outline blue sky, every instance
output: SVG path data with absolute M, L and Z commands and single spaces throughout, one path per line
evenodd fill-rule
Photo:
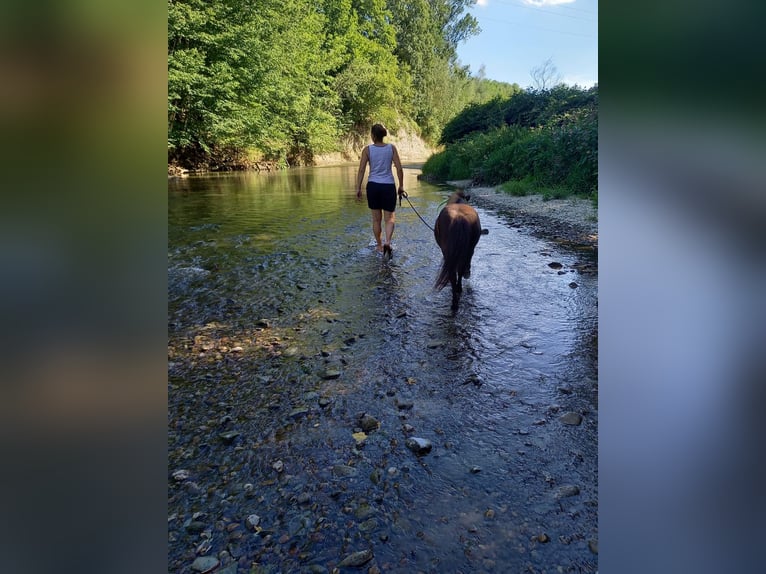
M 481 65 L 485 65 L 485 78 L 519 84 L 523 89 L 534 84 L 530 71 L 550 58 L 563 82 L 570 85 L 578 84 L 582 87 L 589 87 L 598 82 L 598 0 L 478 0 L 469 12 L 478 20 L 482 32 L 458 45 L 458 57 L 462 65 L 469 65 L 473 74 L 477 74 Z

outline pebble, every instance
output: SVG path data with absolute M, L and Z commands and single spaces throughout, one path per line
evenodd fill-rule
M 372 551 L 368 549 L 352 553 L 344 558 L 338 565 L 340 567 L 356 567 L 361 566 L 373 559 L 374 555 Z
M 253 530 L 260 524 L 260 517 L 256 514 L 252 514 L 247 517 L 246 522 L 247 527 Z
M 189 471 L 184 469 L 180 469 L 173 472 L 172 477 L 175 481 L 181 482 L 188 479 L 190 475 Z
M 574 496 L 580 494 L 580 490 L 578 486 L 574 485 L 566 485 L 559 488 L 556 495 L 557 498 L 562 498 Z
M 282 473 L 284 469 L 284 463 L 280 460 L 278 460 L 272 464 L 272 468 L 278 473 Z
M 360 419 L 359 423 L 363 431 L 368 432 L 376 430 L 380 427 L 380 423 L 377 419 L 370 415 L 365 413 Z
M 593 554 L 598 554 L 598 542 L 596 539 L 592 539 L 588 541 L 588 546 L 591 552 L 595 553 Z
M 328 368 L 322 373 L 321 377 L 326 380 L 330 380 L 339 378 L 341 373 L 339 369 L 335 368 Z
M 418 437 L 410 437 L 405 442 L 405 446 L 418 455 L 425 454 L 431 451 L 432 447 L 432 443 L 427 439 L 422 438 Z
M 564 424 L 576 426 L 581 424 L 582 420 L 582 416 L 578 413 L 570 411 L 566 413 L 559 417 L 559 420 Z
M 204 573 L 209 572 L 217 568 L 220 563 L 217 557 L 211 556 L 202 556 L 195 559 L 191 566 L 192 570 L 197 572 Z
M 239 436 L 241 432 L 235 431 L 227 431 L 219 434 L 219 438 L 226 444 L 228 445 L 233 443 L 235 438 Z
M 414 404 L 413 400 L 397 398 L 395 402 L 398 409 L 403 410 L 408 410 L 413 408 Z

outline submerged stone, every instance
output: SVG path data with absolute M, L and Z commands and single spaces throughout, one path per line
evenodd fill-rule
M 405 444 L 410 450 L 419 455 L 426 454 L 431 451 L 432 447 L 432 443 L 427 439 L 416 437 L 411 437 L 406 440 Z

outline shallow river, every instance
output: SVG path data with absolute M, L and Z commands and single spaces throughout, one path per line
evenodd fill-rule
M 354 196 L 355 166 L 294 169 L 276 174 L 234 174 L 169 180 L 168 297 L 169 360 L 168 393 L 168 572 L 332 572 L 595 572 L 597 568 L 597 274 L 577 271 L 588 256 L 534 237 L 509 216 L 478 208 L 485 234 L 480 238 L 458 312 L 450 311 L 450 292 L 431 289 L 442 257 L 430 231 L 405 200 L 398 209 L 392 261 L 384 262 L 374 249 L 368 208 Z M 418 166 L 406 166 L 406 187 L 413 205 L 431 226 L 448 189 L 417 181 Z M 431 452 L 416 454 L 405 443 L 413 436 L 431 441 Z

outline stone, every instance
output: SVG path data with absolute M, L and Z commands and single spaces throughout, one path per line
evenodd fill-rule
M 357 476 L 358 472 L 356 468 L 345 465 L 340 464 L 333 466 L 332 471 L 334 476 L 343 477 Z
M 356 567 L 361 566 L 373 559 L 374 555 L 372 551 L 368 549 L 352 553 L 341 560 L 337 567 Z
M 364 432 L 368 432 L 376 430 L 380 427 L 380 422 L 372 416 L 366 413 L 360 418 L 359 423 L 361 427 Z
M 260 517 L 256 514 L 252 514 L 247 517 L 246 522 L 247 527 L 253 530 L 260 524 Z
M 185 469 L 180 469 L 172 472 L 172 478 L 177 481 L 180 482 L 187 480 L 190 476 L 190 472 Z
M 413 400 L 397 398 L 395 402 L 398 409 L 403 410 L 409 410 L 413 408 L 414 404 Z
M 418 437 L 410 437 L 405 442 L 405 446 L 413 452 L 418 455 L 426 454 L 431 451 L 432 447 L 432 443 L 427 439 L 422 438 Z
M 219 558 L 212 556 L 202 556 L 195 559 L 191 566 L 192 570 L 197 572 L 204 573 L 209 572 L 217 568 L 220 563 Z
M 556 496 L 558 498 L 562 498 L 574 496 L 580 494 L 580 490 L 578 486 L 574 485 L 564 485 L 558 489 Z
M 321 377 L 326 380 L 330 380 L 339 378 L 341 373 L 339 369 L 332 367 L 327 369 L 322 373 Z
M 237 431 L 228 431 L 219 434 L 219 438 L 227 445 L 232 444 L 234 441 L 241 433 Z
M 292 410 L 289 416 L 292 419 L 299 419 L 309 414 L 309 408 L 305 406 L 299 406 Z
M 581 424 L 582 420 L 582 416 L 578 413 L 571 411 L 566 413 L 559 417 L 559 420 L 564 424 L 576 426 Z

